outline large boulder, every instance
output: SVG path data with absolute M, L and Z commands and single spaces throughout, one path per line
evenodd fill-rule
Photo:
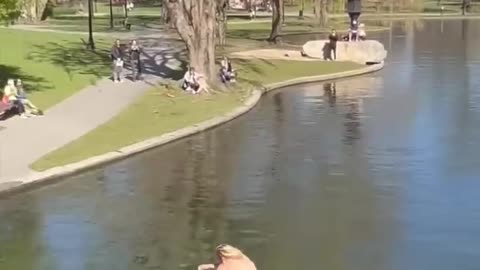
M 348 42 L 341 41 L 337 42 L 337 48 L 336 52 L 337 60 L 342 61 L 351 61 L 363 64 L 370 63 L 380 63 L 386 58 L 387 54 L 383 44 L 375 40 L 364 40 L 366 41 Z M 303 46 L 303 50 L 306 55 L 313 58 L 317 58 L 327 60 L 330 58 L 330 48 L 328 40 L 316 40 L 314 41 L 309 41 Z

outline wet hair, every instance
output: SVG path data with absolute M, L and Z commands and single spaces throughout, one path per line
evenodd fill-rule
M 236 259 L 241 258 L 245 255 L 240 250 L 230 245 L 226 244 L 221 244 L 216 247 L 216 253 L 219 258 L 224 259 Z

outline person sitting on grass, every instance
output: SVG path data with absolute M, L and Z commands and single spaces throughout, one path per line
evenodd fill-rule
M 23 83 L 20 78 L 16 80 L 17 97 L 23 105 L 26 111 L 31 115 L 39 116 L 43 115 L 43 111 L 37 108 L 27 97 L 24 87 Z
M 15 86 L 15 83 L 13 79 L 8 79 L 7 84 L 4 89 L 4 95 L 2 100 L 4 103 L 11 104 L 16 108 L 19 115 L 23 118 L 28 118 L 28 117 L 25 112 L 25 108 L 23 104 L 18 98 L 18 92 Z
M 224 58 L 221 62 L 220 78 L 221 78 L 222 83 L 235 82 L 236 74 L 231 62 L 226 55 Z
M 198 81 L 199 77 L 196 73 L 194 68 L 190 66 L 184 76 L 182 87 L 185 91 L 190 92 L 194 94 L 200 92 L 200 85 Z

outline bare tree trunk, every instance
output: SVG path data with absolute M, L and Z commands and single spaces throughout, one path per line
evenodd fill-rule
M 328 5 L 328 0 L 320 0 L 321 3 L 320 8 L 320 24 L 323 28 L 324 27 L 328 24 L 328 9 L 327 11 Z
M 217 0 L 217 19 L 218 39 L 219 45 L 223 47 L 226 45 L 226 41 L 227 21 L 227 1 L 229 0 Z
M 327 0 L 315 0 L 315 11 L 316 9 L 315 18 L 318 25 L 323 27 L 327 25 L 328 21 L 327 2 Z
M 25 18 L 28 22 L 33 23 L 38 22 L 40 19 L 43 11 L 45 7 L 47 1 L 45 0 L 24 0 L 23 3 L 22 8 L 22 12 L 25 16 Z
M 182 39 L 185 43 L 187 48 L 190 62 L 190 66 L 194 67 L 196 71 L 206 76 L 207 80 L 215 78 L 215 44 L 216 22 L 216 1 L 204 0 L 177 0 L 175 1 L 167 0 L 167 6 L 172 18 L 176 29 Z
M 279 41 L 282 28 L 282 22 L 283 10 L 284 6 L 283 4 L 283 0 L 272 0 L 272 9 L 273 7 L 272 14 L 272 26 L 271 35 L 270 33 L 269 41 L 276 43 Z

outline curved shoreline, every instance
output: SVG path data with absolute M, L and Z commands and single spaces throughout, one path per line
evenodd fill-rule
M 5 182 L 6 187 L 0 187 L 0 195 L 6 195 L 22 191 L 40 185 L 47 184 L 48 182 L 59 181 L 63 178 L 116 161 L 121 160 L 146 151 L 196 134 L 210 129 L 233 120 L 238 117 L 246 113 L 255 107 L 263 95 L 273 90 L 289 86 L 313 82 L 318 82 L 362 75 L 378 71 L 384 67 L 384 62 L 354 70 L 322 75 L 302 77 L 266 85 L 263 89 L 255 89 L 243 104 L 220 116 L 158 136 L 146 140 L 135 144 L 123 147 L 121 149 L 96 156 L 77 162 L 62 166 L 52 168 L 42 172 L 36 172 L 26 177 Z

